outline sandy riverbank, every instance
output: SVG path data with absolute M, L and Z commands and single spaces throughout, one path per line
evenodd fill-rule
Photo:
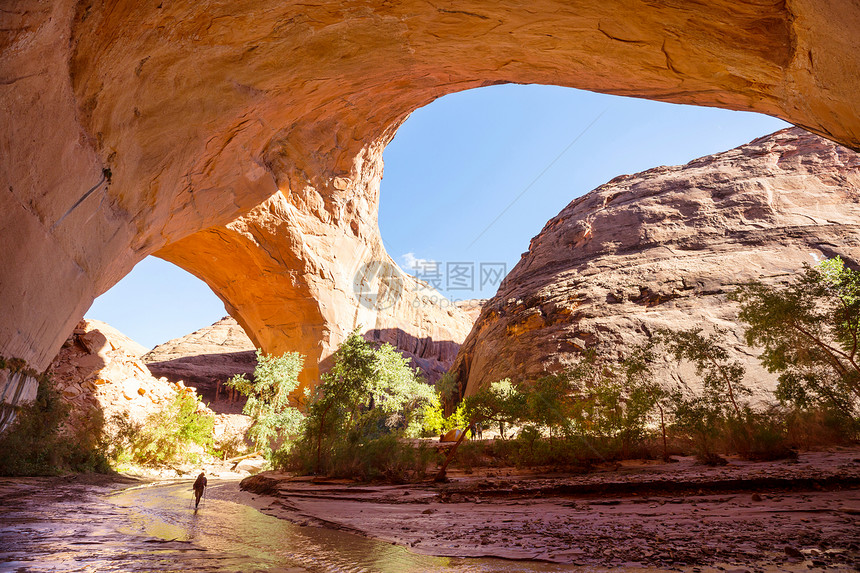
M 718 565 L 730 568 L 781 570 L 856 570 L 860 565 L 860 447 L 823 452 L 806 452 L 796 461 L 758 462 L 731 460 L 727 466 L 714 468 L 697 465 L 692 458 L 681 458 L 678 463 L 628 462 L 583 475 L 539 474 L 500 469 L 453 476 L 448 484 L 358 485 L 343 481 L 313 480 L 270 471 L 245 480 L 242 500 L 265 512 L 296 523 L 345 530 L 408 547 L 416 553 L 445 556 L 526 559 L 594 566 L 692 567 Z

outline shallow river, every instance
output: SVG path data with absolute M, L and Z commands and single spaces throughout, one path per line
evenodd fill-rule
M 479 572 L 500 571 L 569 571 L 574 569 L 555 565 L 487 559 L 456 559 L 421 556 L 399 547 L 342 532 L 295 525 L 264 514 L 248 506 L 231 501 L 238 490 L 238 482 L 213 482 L 198 511 L 193 509 L 189 482 L 132 487 L 114 493 L 104 487 L 51 480 L 30 479 L 16 481 L 0 479 L 0 571 L 171 571 L 372 572 L 397 573 L 447 571 Z

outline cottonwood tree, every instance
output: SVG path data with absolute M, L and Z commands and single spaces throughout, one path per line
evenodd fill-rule
M 769 286 L 756 281 L 742 286 L 730 296 L 742 306 L 738 317 L 749 325 L 745 336 L 748 344 L 765 348 L 760 358 L 768 371 L 780 373 L 777 396 L 781 401 L 803 407 L 818 404 L 833 408 L 856 420 L 860 411 L 860 362 L 857 357 L 860 346 L 860 273 L 847 267 L 839 257 L 823 261 L 814 267 L 807 265 L 799 276 L 783 286 Z
M 730 428 L 734 428 L 740 435 L 738 441 L 744 449 L 750 449 L 753 438 L 748 422 L 753 413 L 745 399 L 753 392 L 744 384 L 746 370 L 742 363 L 731 358 L 725 344 L 727 329 L 716 327 L 712 333 L 705 335 L 702 328 L 696 327 L 691 329 L 675 331 L 664 329 L 659 330 L 651 341 L 654 346 L 664 349 L 679 362 L 687 361 L 693 365 L 702 382 L 702 393 L 690 395 L 677 389 L 668 394 L 668 401 L 672 405 L 675 428 L 692 438 L 700 459 L 709 464 L 724 463 L 723 459 L 714 452 L 716 440 Z M 661 405 L 668 402 L 663 399 L 657 403 Z
M 268 460 L 272 458 L 274 445 L 281 448 L 289 447 L 288 439 L 298 433 L 303 418 L 295 392 L 299 385 L 298 377 L 303 365 L 304 357 L 297 352 L 287 353 L 281 356 L 269 356 L 257 349 L 257 365 L 254 372 L 254 380 L 250 381 L 243 375 L 236 375 L 227 382 L 228 386 L 247 396 L 247 401 L 242 413 L 252 418 L 252 425 L 247 434 L 256 447 Z
M 742 363 L 731 359 L 728 351 L 724 344 L 728 330 L 717 326 L 710 335 L 704 335 L 701 327 L 675 331 L 665 329 L 659 330 L 654 339 L 654 344 L 660 344 L 678 361 L 688 361 L 693 364 L 702 382 L 704 399 L 720 410 L 728 410 L 727 414 L 732 415 L 739 420 L 743 418 L 743 410 L 746 405 L 744 398 L 753 393 L 743 382 L 746 371 Z
M 434 389 L 422 381 L 417 370 L 410 368 L 408 362 L 389 343 L 376 348 L 362 337 L 358 329 L 351 333 L 334 354 L 334 364 L 330 371 L 322 377 L 321 383 L 309 397 L 309 406 L 302 439 L 306 446 L 313 443 L 315 472 L 322 473 L 338 447 L 347 444 L 356 446 L 384 435 L 405 434 L 407 430 L 416 426 L 413 422 L 425 405 L 431 403 L 435 397 Z

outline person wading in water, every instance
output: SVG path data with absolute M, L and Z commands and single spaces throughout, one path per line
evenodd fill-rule
M 201 472 L 195 481 L 193 487 L 195 498 L 195 509 L 198 507 L 200 500 L 203 495 L 204 491 L 207 486 L 207 479 L 204 472 Z

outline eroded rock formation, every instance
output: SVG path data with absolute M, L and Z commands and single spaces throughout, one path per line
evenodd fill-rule
M 447 93 L 502 82 L 553 84 L 668 101 L 757 111 L 777 116 L 860 149 L 860 125 L 856 94 L 860 92 L 860 10 L 854 0 L 660 2 L 538 0 L 527 6 L 467 1 L 440 7 L 426 2 L 287 2 L 270 0 L 143 2 L 136 0 L 7 0 L 0 11 L 0 184 L 0 226 L 4 248 L 0 250 L 0 355 L 23 359 L 38 370 L 46 367 L 90 303 L 146 256 L 156 252 L 185 266 L 212 285 L 259 344 L 273 352 L 289 346 L 322 359 L 343 328 L 340 316 L 363 313 L 334 275 L 375 260 L 389 262 L 376 235 L 374 194 L 381 150 L 411 111 Z M 300 302 L 289 311 L 246 298 L 230 282 L 274 270 L 282 277 L 279 283 L 260 278 L 246 289 L 270 288 Z M 260 216 L 229 223 L 275 194 L 262 209 L 279 212 L 272 220 Z M 257 238 L 278 228 L 287 230 L 285 242 Z M 223 253 L 220 267 L 205 259 Z
M 860 154 L 799 129 L 784 130 L 729 151 L 697 159 L 683 166 L 660 167 L 633 175 L 621 176 L 573 201 L 532 240 L 528 251 L 504 280 L 496 296 L 487 303 L 453 366 L 467 395 L 484 384 L 507 377 L 519 382 L 565 368 L 585 347 L 597 347 L 618 357 L 657 328 L 723 327 L 730 329 L 729 343 L 734 356 L 747 364 L 751 382 L 760 387 L 772 386 L 776 378 L 759 367 L 756 350 L 744 346 L 741 327 L 736 320 L 737 306 L 724 296 L 740 283 L 756 279 L 770 284 L 788 279 L 805 264 L 838 254 L 849 262 L 860 263 Z M 684 372 L 674 369 L 666 375 L 685 378 Z
M 300 379 L 304 385 L 319 379 L 320 365 L 325 369 L 333 352 L 352 330 L 358 327 L 369 340 L 390 343 L 406 355 L 432 379 L 438 378 L 451 364 L 473 321 L 455 305 L 441 306 L 438 293 L 401 271 L 384 250 L 376 221 L 382 165 L 380 149 L 363 169 L 365 179 L 352 188 L 350 183 L 339 183 L 324 200 L 311 188 L 312 196 L 279 192 L 245 216 L 222 227 L 204 230 L 161 249 L 156 255 L 182 267 L 204 280 L 223 301 L 229 313 L 239 322 L 256 346 L 273 355 L 295 350 L 307 357 Z
M 101 419 L 108 422 L 113 415 L 127 416 L 132 423 L 142 424 L 146 417 L 167 404 L 180 391 L 193 391 L 184 386 L 154 377 L 140 358 L 146 349 L 114 328 L 100 321 L 87 319 L 80 322 L 66 341 L 52 363 L 50 369 L 53 378 L 64 399 L 73 406 L 70 424 L 76 426 Z
M 169 405 L 181 392 L 197 398 L 197 389 L 181 380 L 171 380 L 154 376 L 141 358 L 147 349 L 105 322 L 87 319 L 79 323 L 65 342 L 50 366 L 50 373 L 63 399 L 72 406 L 69 418 L 64 424 L 70 428 L 87 428 L 96 432 L 100 427 L 110 436 L 128 425 L 135 426 L 143 425 L 149 417 Z M 214 418 L 213 437 L 216 443 L 243 439 L 251 422 L 250 417 L 239 414 L 216 414 L 204 400 L 197 405 L 197 411 Z
M 255 346 L 234 319 L 226 317 L 213 324 L 184 336 L 170 340 L 157 346 L 141 357 L 153 375 L 166 377 L 170 381 L 182 380 L 197 387 L 213 390 L 218 382 L 224 382 L 236 374 L 252 375 L 256 364 Z

